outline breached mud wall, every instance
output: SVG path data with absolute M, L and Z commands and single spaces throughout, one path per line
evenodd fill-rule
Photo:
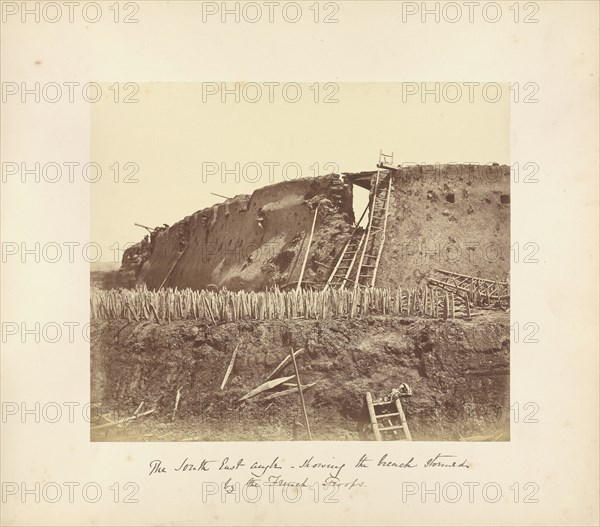
M 283 286 L 298 279 L 313 220 L 315 208 L 319 205 L 314 237 L 304 281 L 323 282 L 327 276 L 327 269 L 348 238 L 354 218 L 352 207 L 352 187 L 341 180 L 339 176 L 333 174 L 316 178 L 306 178 L 272 185 L 257 190 L 250 196 L 239 196 L 195 213 L 158 234 L 149 258 L 136 267 L 128 266 L 124 257 L 123 274 L 129 273 L 131 282 L 143 283 L 152 289 L 159 288 L 168 275 L 164 287 L 203 289 L 210 285 L 236 290 L 242 289 L 256 290 L 275 285 Z M 182 244 L 182 232 L 186 236 Z
M 299 277 L 316 206 L 320 204 L 314 237 L 303 282 L 319 287 L 325 283 L 352 230 L 352 185 L 332 175 L 289 181 L 258 189 L 250 196 L 239 196 L 195 213 L 158 234 L 150 252 L 140 257 L 141 247 L 131 248 L 125 253 L 121 270 L 123 285 L 131 287 L 142 282 L 152 289 L 167 287 L 203 289 L 210 285 L 236 290 L 258 290 L 275 285 L 282 286 L 293 284 Z M 412 286 L 432 275 L 435 268 L 504 281 L 510 270 L 510 167 L 503 165 L 424 165 L 402 168 L 393 173 L 393 190 L 390 200 L 386 238 L 378 270 L 376 286 Z
M 413 396 L 402 400 L 414 440 L 456 440 L 480 436 L 507 441 L 509 426 L 509 318 L 506 313 L 488 313 L 470 320 L 453 319 L 444 322 L 393 317 L 368 317 L 359 319 L 310 321 L 302 320 L 232 323 L 215 326 L 199 326 L 193 321 L 159 325 L 149 322 L 133 324 L 94 321 L 92 325 L 92 402 L 107 408 L 119 407 L 122 417 L 130 416 L 142 400 L 146 409 L 157 408 L 155 413 L 129 430 L 130 439 L 138 433 L 154 438 L 171 420 L 176 393 L 180 388 L 182 396 L 172 434 L 167 439 L 176 440 L 188 435 L 204 440 L 292 439 L 295 421 L 302 422 L 296 393 L 265 403 L 258 397 L 242 404 L 237 402 L 240 397 L 263 382 L 289 351 L 289 345 L 306 350 L 297 360 L 303 384 L 317 383 L 305 395 L 313 434 L 316 439 L 370 439 L 364 405 L 365 391 L 371 391 L 375 397 L 384 396 L 404 381 L 413 388 Z M 222 392 L 220 386 L 233 350 L 239 344 L 238 355 L 227 386 Z
M 377 282 L 377 286 L 400 285 L 412 285 L 431 275 L 434 268 L 440 268 L 459 273 L 487 278 L 505 280 L 510 271 L 510 167 L 503 165 L 424 165 L 403 168 L 394 173 L 393 191 L 390 200 L 387 235 L 380 263 Z

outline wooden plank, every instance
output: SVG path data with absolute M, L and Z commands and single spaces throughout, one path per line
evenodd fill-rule
M 298 392 L 298 388 L 295 384 L 294 387 L 283 391 L 274 393 L 266 396 L 261 399 L 261 401 L 268 401 L 282 397 L 291 394 Z M 302 386 L 303 392 L 313 387 L 317 383 L 310 383 Z M 287 385 L 287 382 L 282 385 Z
M 396 412 L 397 413 L 389 413 L 376 415 L 376 418 L 379 419 L 388 418 L 390 417 L 399 416 L 400 414 Z
M 189 246 L 189 241 L 188 243 L 182 252 L 181 252 L 173 263 L 164 279 L 160 285 L 158 289 L 158 290 L 162 289 L 165 284 L 172 273 L 172 272 Z
M 137 408 L 133 415 L 136 416 L 138 415 L 140 411 L 144 404 L 144 402 L 143 400 Z
M 181 390 L 180 387 L 177 391 L 175 403 L 173 412 L 172 417 L 172 421 L 174 421 L 176 416 L 176 413 L 178 409 L 179 403 L 181 396 Z
M 432 285 L 439 287 L 442 289 L 447 290 L 455 290 L 464 292 L 468 292 L 468 290 L 459 286 L 454 285 L 431 278 L 429 278 L 428 281 L 429 284 Z
M 106 422 L 112 424 L 114 424 L 114 421 L 106 416 L 111 415 L 109 414 L 103 414 L 99 416 L 102 419 Z
M 381 406 L 393 404 L 392 403 L 391 401 L 380 401 L 378 402 L 373 402 L 373 406 Z
M 273 388 L 293 378 L 295 376 L 290 376 L 284 377 L 274 380 L 268 381 L 260 385 L 249 392 L 237 401 L 240 402 L 246 400 L 255 396 L 262 392 Z
M 298 386 L 297 385 L 295 381 L 291 381 L 293 382 L 287 382 L 282 384 L 281 386 L 284 387 L 294 388 Z M 301 386 L 304 388 L 305 385 Z
M 300 290 L 304 273 L 310 250 L 312 242 L 314 231 L 320 203 L 316 207 L 314 215 L 310 234 L 306 251 L 298 281 L 296 289 L 298 291 Z
M 495 283 L 495 280 L 491 280 L 478 277 L 473 277 L 469 275 L 465 275 L 437 268 L 434 269 L 434 270 L 443 274 L 450 276 L 457 276 L 463 278 L 470 279 L 475 278 L 480 281 L 483 282 L 491 283 Z
M 366 396 L 366 401 L 370 419 L 372 430 L 376 441 L 380 441 L 382 440 L 373 405 L 373 401 L 371 393 L 367 391 Z
M 302 386 L 293 350 L 293 347 L 290 351 L 290 355 L 294 368 L 298 390 L 300 400 L 302 409 L 305 419 L 309 440 L 312 441 L 312 436 L 306 408 L 304 400 Z
M 237 354 L 239 344 L 237 344 L 234 350 L 227 369 L 223 380 L 220 389 L 223 390 L 230 375 L 232 371 Z
M 283 371 L 291 362 L 291 358 L 288 354 L 283 360 L 267 378 L 266 381 L 270 380 Z M 294 353 L 294 357 L 297 357 L 304 352 L 304 348 L 301 348 Z
M 96 431 L 94 430 L 99 430 L 108 428 L 132 421 L 139 418 L 153 413 L 156 409 L 152 409 L 137 415 L 132 416 L 118 421 L 113 422 L 95 426 L 91 427 L 91 430 Z

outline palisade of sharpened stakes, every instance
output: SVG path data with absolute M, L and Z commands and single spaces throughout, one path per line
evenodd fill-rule
M 244 320 L 315 319 L 377 315 L 415 316 L 437 318 L 471 317 L 474 306 L 465 296 L 424 285 L 411 288 L 373 288 L 310 290 L 281 290 L 277 288 L 258 292 L 220 290 L 214 291 L 183 289 L 162 289 L 155 291 L 142 288 L 104 290 L 93 288 L 91 292 L 91 319 L 125 319 L 131 321 L 151 320 L 159 323 L 180 320 L 196 320 L 214 324 Z

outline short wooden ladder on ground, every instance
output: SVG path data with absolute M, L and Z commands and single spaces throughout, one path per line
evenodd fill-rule
M 401 403 L 399 399 L 392 401 L 374 402 L 371 393 L 367 391 L 366 396 L 367 407 L 369 414 L 371 426 L 376 441 L 390 440 L 412 441 L 411 435 Z

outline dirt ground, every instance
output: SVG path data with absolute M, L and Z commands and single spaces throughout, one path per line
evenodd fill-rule
M 384 396 L 401 383 L 408 383 L 413 391 L 412 397 L 403 399 L 403 405 L 414 440 L 509 440 L 509 316 L 505 312 L 481 312 L 471 320 L 453 319 L 446 321 L 379 316 L 356 319 L 296 320 L 231 323 L 214 326 L 199 325 L 194 320 L 161 325 L 149 322 L 137 323 L 94 321 L 92 327 L 91 391 L 94 408 L 92 426 L 107 422 L 100 414 L 114 421 L 131 416 L 143 400 L 142 412 L 153 409 L 154 413 L 122 426 L 93 431 L 91 439 L 102 441 L 199 441 L 304 440 L 306 436 L 298 395 L 293 393 L 267 402 L 262 394 L 243 403 L 237 402 L 243 395 L 262 383 L 289 352 L 290 346 L 306 350 L 297 359 L 303 385 L 315 383 L 305 394 L 313 437 L 318 440 L 370 440 L 364 394 L 370 390 L 375 398 Z M 235 365 L 224 390 L 220 386 L 236 343 L 239 347 Z M 173 412 L 178 389 L 181 397 L 174 421 Z M 288 367 L 281 375 L 293 375 L 293 367 Z

